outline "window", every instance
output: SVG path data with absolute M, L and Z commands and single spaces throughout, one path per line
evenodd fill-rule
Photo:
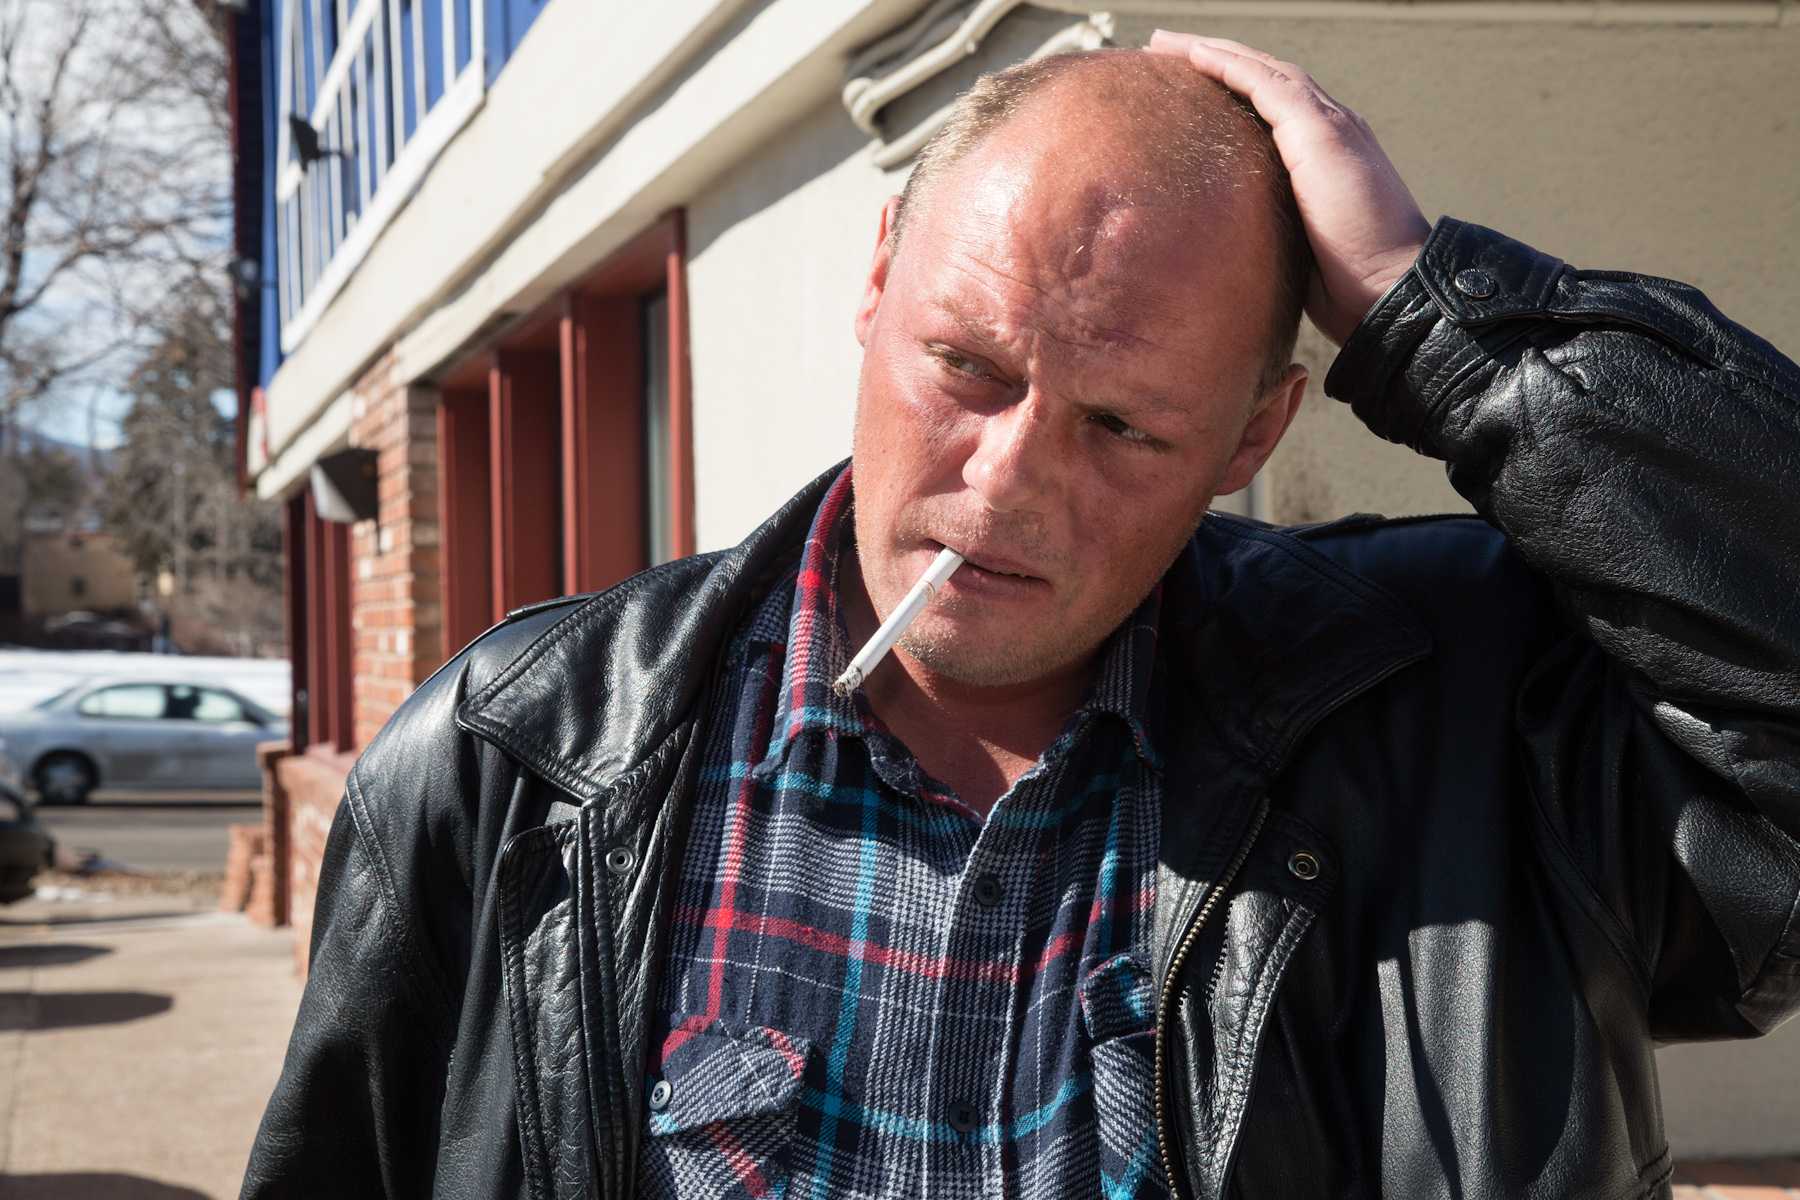
M 657 565 L 677 557 L 674 512 L 674 480 L 671 468 L 673 439 L 669 384 L 670 341 L 668 293 L 665 286 L 643 299 L 640 308 L 643 372 L 641 404 L 643 413 L 646 559 L 648 565 Z
M 83 716 L 110 719 L 162 719 L 167 711 L 167 700 L 164 686 L 155 684 L 131 684 L 103 688 L 90 694 L 79 703 L 78 710 Z
M 189 685 L 175 685 L 168 690 L 168 706 L 164 716 L 169 719 L 184 720 L 194 720 L 199 701 L 199 690 Z
M 213 689 L 177 685 L 170 689 L 169 716 L 217 724 L 246 722 L 250 720 L 242 703 L 235 696 Z

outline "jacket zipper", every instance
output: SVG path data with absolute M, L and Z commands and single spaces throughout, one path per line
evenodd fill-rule
M 1171 1200 L 1183 1200 L 1184 1194 L 1180 1185 L 1171 1153 L 1166 1109 L 1167 1069 L 1163 1037 L 1169 1006 L 1184 962 L 1222 896 L 1226 893 L 1246 860 L 1265 823 L 1269 808 L 1269 802 L 1265 796 L 1259 803 L 1250 828 L 1239 844 L 1233 856 L 1199 908 L 1177 947 L 1164 980 L 1157 1008 L 1157 1033 L 1154 1070 L 1154 1107 L 1159 1146 Z

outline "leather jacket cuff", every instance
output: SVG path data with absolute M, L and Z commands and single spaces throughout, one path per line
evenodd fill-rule
M 1341 350 L 1325 378 L 1326 394 L 1348 403 L 1378 435 L 1430 454 L 1427 420 L 1452 385 L 1489 352 L 1475 341 L 1482 327 L 1510 319 L 1542 315 L 1549 309 L 1565 263 L 1485 227 L 1444 217 L 1436 223 L 1415 263 L 1363 318 Z M 1429 362 L 1428 370 L 1418 369 L 1421 356 Z

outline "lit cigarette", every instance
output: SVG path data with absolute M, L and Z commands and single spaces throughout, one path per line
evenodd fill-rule
M 833 684 L 833 691 L 840 696 L 846 696 L 862 684 L 867 675 L 881 661 L 910 625 L 936 596 L 937 591 L 964 562 L 963 556 L 947 548 L 942 551 L 853 659 L 848 668 Z

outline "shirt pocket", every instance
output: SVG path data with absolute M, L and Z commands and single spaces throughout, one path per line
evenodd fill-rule
M 1078 990 L 1081 1015 L 1089 1043 L 1092 1096 L 1099 1153 L 1101 1192 L 1111 1200 L 1165 1196 L 1166 1192 L 1154 1113 L 1154 1037 L 1151 975 L 1141 955 L 1127 951 L 1101 962 L 1084 976 Z
M 679 1023 L 664 1040 L 659 1073 L 650 1080 L 642 1185 L 644 1194 L 655 1196 L 707 1197 L 761 1197 L 779 1195 L 784 1189 L 805 1067 L 812 1050 L 809 1041 L 766 1027 L 697 1018 Z

